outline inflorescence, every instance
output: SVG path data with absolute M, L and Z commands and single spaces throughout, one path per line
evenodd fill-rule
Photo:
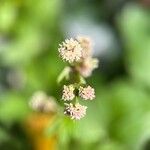
M 68 63 L 68 65 L 64 70 L 62 74 L 64 74 L 65 71 L 65 75 L 60 75 L 66 77 L 66 79 L 68 79 L 70 84 L 66 85 L 63 86 L 62 97 L 62 101 L 63 99 L 65 107 L 64 112 L 64 114 L 70 116 L 70 118 L 75 120 L 79 120 L 85 116 L 87 107 L 88 106 L 84 106 L 79 103 L 79 98 L 87 101 L 88 100 L 93 100 L 95 97 L 95 90 L 91 86 L 86 84 L 85 78 L 91 76 L 92 73 L 94 69 L 98 67 L 98 61 L 97 59 L 92 57 L 92 44 L 91 40 L 87 37 L 77 36 L 79 37 L 68 39 L 67 39 L 58 46 L 60 46 L 58 50 L 59 54 L 63 61 L 69 62 Z

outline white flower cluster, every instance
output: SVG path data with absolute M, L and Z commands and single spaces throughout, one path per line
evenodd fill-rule
M 73 85 L 67 85 L 69 86 L 64 85 L 63 91 L 62 98 L 64 101 L 72 101 L 75 97 L 76 96 L 80 96 L 82 99 L 87 100 L 93 100 L 95 97 L 95 92 L 94 88 L 93 88 L 90 86 L 84 87 L 80 86 L 79 88 L 79 92 L 78 93 L 80 94 L 76 95 L 78 94 L 75 95 L 75 87 L 74 89 Z
M 77 97 L 81 97 L 84 100 L 93 100 L 95 97 L 95 90 L 90 86 L 84 87 L 80 86 L 79 89 L 78 88 L 76 89 L 73 85 L 67 85 L 69 86 L 64 85 L 63 91 L 62 98 L 64 101 L 68 101 L 70 102 L 74 100 L 76 96 Z M 73 103 L 65 103 L 65 109 L 64 114 L 68 115 L 72 118 L 71 119 L 79 120 L 85 116 L 86 115 L 86 111 L 87 107 L 79 104 L 80 103 L 71 104 Z M 74 91 L 77 91 L 75 90 L 79 90 L 78 91 L 78 93 Z
M 93 51 L 92 45 L 92 41 L 89 39 L 91 38 L 79 36 L 77 38 L 77 42 L 78 40 L 83 50 L 82 53 L 82 59 L 79 65 L 77 65 L 76 69 L 78 70 L 83 77 L 88 77 L 92 75 L 93 70 L 97 68 L 98 66 L 98 59 L 92 57 L 92 49 Z
M 82 50 L 81 46 L 78 41 L 71 38 L 72 39 L 67 39 L 63 42 L 62 43 L 61 45 L 60 43 L 60 48 L 58 50 L 62 59 L 69 62 L 70 63 L 74 62 L 74 61 L 76 62 L 80 60 L 82 56 Z
M 65 107 L 64 114 L 68 115 L 72 118 L 71 119 L 79 120 L 85 116 L 86 114 L 86 112 L 87 106 L 83 106 L 78 103 L 77 102 L 74 106 L 71 102 L 70 104 L 65 104 Z
M 77 64 L 76 68 L 80 73 L 83 77 L 87 77 L 91 76 L 92 73 L 94 69 L 98 67 L 98 59 L 92 57 L 92 43 L 90 39 L 91 38 L 80 36 L 78 36 L 78 37 L 74 39 L 72 37 L 71 39 L 67 39 L 58 46 L 60 46 L 58 50 L 61 58 L 65 61 L 70 62 L 68 63 L 78 62 L 78 66 Z
M 70 81 L 72 84 L 63 86 L 62 96 L 62 100 L 65 101 L 65 107 L 64 114 L 69 115 L 71 119 L 78 120 L 79 120 L 85 116 L 87 107 L 80 104 L 77 99 L 79 97 L 84 100 L 93 100 L 95 97 L 95 89 L 85 83 L 81 83 L 81 77 L 84 80 L 85 77 L 89 77 L 92 73 L 94 69 L 98 67 L 98 61 L 97 59 L 92 57 L 92 44 L 91 40 L 87 37 L 78 36 L 77 38 L 66 39 L 60 46 L 58 50 L 61 58 L 63 59 L 61 60 L 67 61 L 71 66 L 69 72 L 68 71 L 66 75 L 66 71 L 62 73 L 59 79 L 59 80 L 63 78 L 61 77 L 66 77 L 68 80 L 68 76 L 72 73 L 73 76 L 76 76 L 76 78 L 80 78 L 79 80 L 69 77 Z
M 34 93 L 30 101 L 29 100 L 29 105 L 34 111 L 48 113 L 56 112 L 57 110 L 57 105 L 54 98 L 50 96 L 47 96 L 46 93 L 45 93 L 42 91 L 38 91 Z
M 64 85 L 63 90 L 62 100 L 63 99 L 65 101 L 73 100 L 75 96 L 74 92 L 74 88 L 73 85 L 69 85 L 69 86 Z
M 88 86 L 84 88 L 80 86 L 79 91 L 79 96 L 83 98 L 85 100 L 93 100 L 95 97 L 95 91 L 92 87 Z

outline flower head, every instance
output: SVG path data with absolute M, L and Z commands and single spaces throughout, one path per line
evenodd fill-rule
M 46 101 L 45 100 L 44 112 L 56 112 L 58 107 L 55 101 L 55 98 L 51 96 L 50 95 Z
M 74 107 L 72 103 L 67 104 L 69 103 L 65 103 L 65 105 L 64 114 L 67 115 L 71 116 L 74 110 Z
M 42 111 L 44 107 L 45 103 L 45 99 L 47 98 L 46 94 L 42 91 L 37 91 L 39 92 L 35 92 L 32 97 L 30 101 L 29 100 L 29 105 L 33 110 L 38 111 Z
M 68 101 L 73 100 L 75 96 L 74 93 L 74 89 L 73 85 L 67 85 L 69 86 L 64 85 L 63 89 L 63 93 L 62 98 L 64 101 Z
M 86 58 L 92 55 L 92 42 L 90 38 L 85 36 L 79 36 L 76 38 L 77 40 L 80 44 L 83 50 L 82 53 L 82 57 L 85 58 Z
M 60 46 L 58 50 L 62 59 L 69 62 L 70 63 L 79 61 L 82 56 L 82 50 L 81 46 L 78 41 L 73 39 L 73 38 L 69 39 L 66 39 L 64 43 L 63 41 L 62 45 L 61 43 Z
M 79 96 L 85 100 L 93 100 L 95 97 L 95 91 L 91 86 L 83 87 L 80 86 L 79 91 Z
M 89 58 L 83 59 L 83 60 L 76 68 L 83 77 L 87 77 L 91 76 L 92 73 L 94 69 L 98 67 L 98 60 L 95 58 L 87 57 Z
M 34 93 L 30 101 L 29 102 L 29 106 L 35 111 L 43 112 L 45 113 L 52 112 L 56 112 L 57 108 L 57 104 L 55 103 L 55 99 L 53 97 L 46 95 L 46 93 L 42 91 L 38 91 Z
M 71 103 L 69 104 L 65 104 L 66 106 L 64 112 L 64 114 L 68 115 L 72 118 L 70 119 L 79 120 L 82 118 L 86 115 L 86 112 L 87 106 L 80 105 L 79 103 L 78 103 L 74 105 Z
M 71 38 L 72 39 L 67 39 L 63 42 L 60 45 L 59 49 L 58 49 L 60 57 L 65 61 L 69 62 L 70 64 L 67 70 L 63 69 L 65 70 L 59 75 L 58 81 L 62 81 L 61 80 L 66 78 L 71 85 L 64 85 L 62 95 L 62 100 L 63 100 L 68 103 L 65 103 L 65 107 L 64 114 L 68 115 L 71 119 L 78 120 L 79 120 L 85 116 L 87 107 L 83 106 L 78 103 L 77 102 L 77 98 L 80 97 L 85 100 L 93 100 L 95 97 L 95 92 L 93 88 L 89 86 L 86 85 L 86 81 L 84 79 L 85 77 L 89 77 L 92 73 L 94 69 L 98 67 L 98 60 L 92 57 L 92 46 L 93 46 L 91 41 L 89 37 L 83 36 L 77 36 L 75 39 Z M 81 85 L 83 85 L 84 83 L 84 87 L 80 86 Z

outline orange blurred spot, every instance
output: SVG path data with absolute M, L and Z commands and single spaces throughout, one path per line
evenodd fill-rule
M 28 117 L 25 122 L 25 128 L 29 137 L 31 140 L 34 150 L 55 150 L 56 148 L 56 144 L 57 140 L 56 135 L 55 135 L 51 137 L 47 137 L 44 135 L 44 131 L 46 127 L 51 125 L 55 120 L 54 118 L 55 118 L 54 114 L 35 113 L 33 113 L 29 116 Z

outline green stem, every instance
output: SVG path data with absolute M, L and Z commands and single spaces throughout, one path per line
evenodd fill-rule
M 78 103 L 79 101 L 77 95 L 75 98 L 75 103 Z

